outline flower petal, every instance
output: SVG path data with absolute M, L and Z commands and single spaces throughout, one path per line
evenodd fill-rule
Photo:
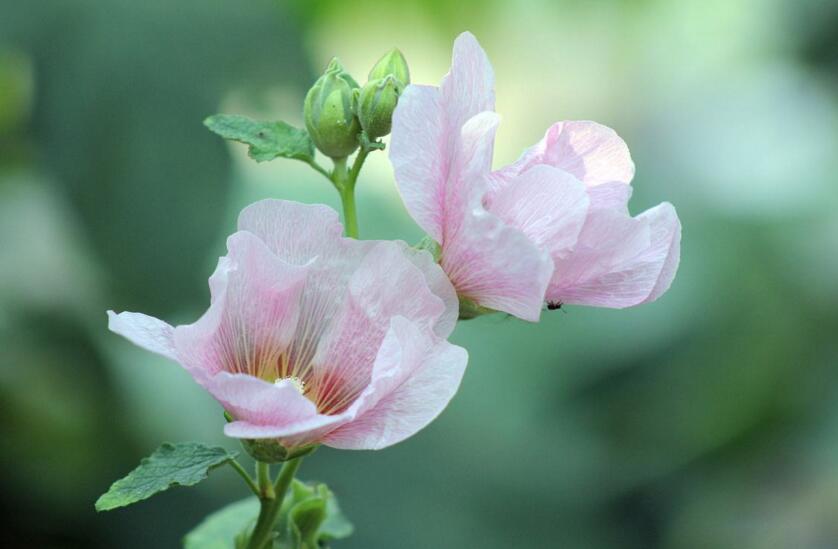
M 633 219 L 616 211 L 605 209 L 595 210 L 590 214 L 573 254 L 556 262 L 556 275 L 547 292 L 548 299 L 566 303 L 618 308 L 622 308 L 653 300 L 667 290 L 677 269 L 681 226 L 673 207 L 666 202 Z
M 173 339 L 174 327 L 161 320 L 141 313 L 129 312 L 124 312 L 117 314 L 112 311 L 108 311 L 108 326 L 110 330 L 124 337 L 139 347 L 177 361 L 177 354 Z
M 447 244 L 443 250 L 441 264 L 461 297 L 466 297 L 485 307 L 506 312 L 528 321 L 537 321 L 540 315 L 544 294 L 553 272 L 553 261 L 547 252 L 539 248 L 519 229 L 511 227 L 492 214 L 477 206 L 466 218 L 458 237 Z
M 435 87 L 410 85 L 404 91 L 393 114 L 392 129 L 389 148 L 389 158 L 392 164 L 397 185 L 408 212 L 422 229 L 438 242 L 442 240 L 444 208 L 440 207 L 444 199 L 448 167 L 450 159 L 446 150 L 449 130 L 443 112 L 439 90 Z
M 250 205 L 243 209 L 238 218 L 238 230 L 251 232 L 264 242 L 272 252 L 285 261 L 297 265 L 306 264 L 315 257 L 327 255 L 332 252 L 342 239 L 343 228 L 339 220 L 338 214 L 333 209 L 323 205 L 311 205 L 282 200 L 266 199 Z
M 526 151 L 520 159 L 502 171 L 507 174 L 521 173 L 537 164 L 547 164 L 568 171 L 590 187 L 610 182 L 616 182 L 629 184 L 634 176 L 635 168 L 626 144 L 612 129 L 592 121 L 566 121 L 557 123 L 550 127 L 541 141 Z
M 494 72 L 486 54 L 475 37 L 470 32 L 465 32 L 458 36 L 454 43 L 451 69 L 441 82 L 440 88 L 449 128 L 459 129 L 471 118 L 482 111 L 494 111 Z
M 508 185 L 489 196 L 489 211 L 511 226 L 519 229 L 538 247 L 549 252 L 553 258 L 564 257 L 576 242 L 587 216 L 589 200 L 585 185 L 567 172 L 545 165 L 537 165 L 520 175 Z
M 473 183 L 481 183 L 480 179 L 463 176 L 462 171 L 475 166 L 472 161 L 479 139 L 485 170 L 490 168 L 494 128 L 497 124 L 496 115 L 490 112 L 473 122 L 465 138 L 472 141 L 463 143 L 463 127 L 477 115 L 494 109 L 493 71 L 484 52 L 471 33 L 463 33 L 455 42 L 451 70 L 443 79 L 440 88 L 410 85 L 403 93 L 394 112 L 389 154 L 400 193 L 411 216 L 435 241 L 443 243 L 445 226 L 454 216 L 450 212 L 462 212 L 467 205 Z M 493 132 L 487 139 L 481 137 L 487 130 Z
M 359 398 L 352 410 L 354 418 L 325 437 L 324 443 L 333 447 L 345 449 L 379 449 L 400 442 L 422 429 L 441 413 L 456 392 L 463 375 L 467 361 L 467 352 L 461 348 L 435 338 L 404 318 L 396 317 L 393 321 L 378 353 L 369 389 Z
M 201 383 L 203 377 L 224 370 L 234 373 L 248 373 L 257 377 L 273 378 L 282 377 L 276 358 L 288 347 L 296 327 L 299 311 L 297 304 L 309 270 L 307 266 L 290 265 L 273 254 L 261 240 L 252 233 L 239 231 L 228 238 L 228 256 L 219 266 L 211 280 L 216 296 L 207 312 L 194 324 L 176 327 L 174 337 L 179 356 L 184 357 L 184 364 Z
M 445 273 L 428 251 L 415 249 L 400 241 L 396 243 L 401 246 L 406 257 L 424 274 L 427 283 L 432 292 L 441 299 L 445 307 L 444 311 L 437 321 L 434 330 L 439 337 L 446 338 L 452 333 L 459 316 L 459 302 L 456 291 Z

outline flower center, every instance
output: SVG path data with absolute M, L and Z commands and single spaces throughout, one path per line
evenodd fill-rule
M 284 381 L 289 381 L 298 391 L 301 395 L 305 395 L 305 382 L 297 376 L 288 376 L 286 377 L 277 378 L 273 383 L 278 384 Z

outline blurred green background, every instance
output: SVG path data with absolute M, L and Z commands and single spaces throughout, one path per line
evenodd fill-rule
M 560 547 L 583 548 L 838 548 L 838 152 L 838 3 L 818 0 L 643 0 L 639 1 L 471 0 L 312 2 L 192 0 L 0 0 L 0 502 L 2 547 L 87 548 L 178 547 L 181 536 L 209 512 L 247 493 L 232 471 L 220 470 L 197 489 L 176 489 L 125 510 L 98 515 L 92 509 L 97 496 L 163 441 L 199 440 L 237 447 L 221 435 L 221 409 L 177 366 L 134 347 L 106 330 L 105 309 L 142 311 L 175 322 L 192 321 L 207 307 L 207 278 L 243 205 L 267 196 L 338 205 L 335 192 L 303 164 L 281 160 L 258 165 L 201 126 L 204 116 L 221 111 L 300 123 L 302 95 L 333 54 L 361 81 L 378 56 L 396 44 L 407 55 L 415 82 L 436 84 L 449 66 L 452 41 L 464 29 L 477 34 L 495 66 L 501 124 L 495 163 L 510 162 L 558 119 L 593 119 L 613 127 L 629 142 L 637 167 L 633 213 L 667 199 L 677 206 L 684 227 L 681 269 L 670 292 L 654 304 L 623 311 L 568 307 L 534 325 L 494 316 L 460 324 L 452 338 L 472 355 L 462 389 L 441 418 L 414 438 L 383 452 L 319 451 L 305 462 L 301 477 L 326 481 L 338 495 L 357 532 L 337 548 Z M 401 205 L 385 154 L 375 153 L 368 163 L 359 188 L 362 237 L 415 240 L 421 235 Z

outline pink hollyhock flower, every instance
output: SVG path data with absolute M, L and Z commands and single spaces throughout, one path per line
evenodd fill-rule
M 163 321 L 138 313 L 109 314 L 109 328 L 144 348 L 179 362 L 235 419 L 224 427 L 228 436 L 246 439 L 276 439 L 288 449 L 320 443 L 345 449 L 377 449 L 399 442 L 423 428 L 442 411 L 458 389 L 467 360 L 466 351 L 445 341 L 456 321 L 458 306 L 455 290 L 427 252 L 415 252 L 402 243 L 345 239 L 336 213 L 328 207 L 267 199 L 245 208 L 239 216 L 238 231 L 227 239 L 228 255 L 221 258 L 210 280 L 211 304 L 206 313 L 193 324 L 173 327 Z
M 634 218 L 627 213 L 634 167 L 627 147 L 613 130 L 592 122 L 559 122 L 551 127 L 542 141 L 527 151 L 516 163 L 493 172 L 491 167 L 494 138 L 499 119 L 494 110 L 493 70 L 484 52 L 471 33 L 463 33 L 455 41 L 452 66 L 439 87 L 409 85 L 404 92 L 394 113 L 390 155 L 399 189 L 411 217 L 441 246 L 440 263 L 461 297 L 487 308 L 504 311 L 530 321 L 538 320 L 545 301 L 620 308 L 654 300 L 668 289 L 676 272 L 680 253 L 680 223 L 673 207 L 666 202 Z

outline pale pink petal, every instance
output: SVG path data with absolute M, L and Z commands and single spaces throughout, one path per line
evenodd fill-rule
M 673 208 L 668 204 L 661 204 L 634 219 L 615 211 L 606 209 L 596 210 L 591 213 L 580 235 L 579 242 L 573 253 L 565 259 L 556 262 L 556 275 L 547 292 L 548 300 L 565 303 L 618 308 L 624 308 L 655 299 L 669 287 L 677 267 L 679 249 L 680 225 Z
M 605 183 L 592 187 L 588 187 L 588 195 L 590 199 L 591 209 L 606 208 L 616 210 L 628 215 L 628 202 L 632 194 L 632 187 L 628 184 L 615 182 Z
M 177 361 L 178 359 L 173 340 L 174 327 L 158 319 L 144 314 L 131 312 L 124 312 L 117 314 L 112 311 L 108 311 L 108 326 L 110 330 L 126 338 L 139 347 Z
M 507 186 L 488 196 L 488 210 L 509 225 L 519 229 L 538 247 L 549 252 L 554 259 L 564 257 L 576 242 L 587 216 L 589 200 L 585 185 L 567 172 L 545 165 L 537 165 L 520 175 Z
M 516 163 L 504 169 L 503 173 L 521 173 L 536 164 L 547 164 L 569 172 L 590 187 L 605 183 L 614 182 L 629 184 L 634 176 L 635 168 L 626 144 L 612 129 L 597 123 L 588 121 L 566 121 L 557 123 L 550 127 L 541 141 L 526 151 Z
M 452 333 L 459 316 L 459 302 L 456 291 L 444 271 L 435 261 L 430 253 L 424 250 L 417 250 L 403 242 L 399 241 L 397 243 L 402 249 L 407 258 L 424 274 L 427 283 L 432 292 L 441 299 L 445 307 L 444 311 L 437 320 L 434 330 L 439 337 L 446 338 Z
M 476 171 L 478 157 L 474 156 L 478 146 L 482 152 L 479 161 L 490 169 L 494 129 L 497 124 L 497 115 L 489 113 L 475 120 L 463 136 L 464 127 L 475 115 L 494 109 L 493 72 L 488 60 L 473 35 L 464 32 L 455 42 L 451 70 L 444 78 L 440 88 L 411 85 L 403 92 L 393 116 L 393 128 L 390 143 L 390 158 L 399 189 L 408 211 L 421 228 L 438 242 L 443 242 L 446 223 L 461 215 L 472 193 L 471 183 L 481 181 L 462 174 L 464 170 Z
M 409 213 L 421 228 L 438 242 L 442 239 L 444 210 L 441 206 L 445 196 L 447 176 L 451 160 L 447 147 L 449 130 L 441 103 L 441 96 L 437 87 L 410 85 L 403 92 L 393 115 L 392 129 L 389 147 L 389 158 L 392 164 L 399 191 Z
M 465 32 L 457 37 L 453 46 L 452 65 L 450 71 L 443 79 L 440 87 L 445 107 L 448 126 L 454 129 L 460 128 L 471 118 L 482 111 L 494 111 L 494 73 L 488 58 L 475 37 L 470 32 Z
M 222 370 L 234 373 L 245 373 L 271 379 L 282 376 L 277 370 L 277 356 L 288 347 L 296 327 L 299 311 L 297 304 L 308 273 L 308 267 L 288 264 L 275 255 L 252 233 L 241 231 L 228 238 L 228 260 L 219 263 L 219 268 L 213 277 L 214 292 L 217 296 L 206 313 L 194 324 L 176 327 L 174 334 L 176 347 L 186 366 L 201 383 L 199 376 L 212 375 Z
M 398 317 L 393 319 L 390 329 L 379 350 L 369 387 L 353 407 L 354 418 L 325 437 L 324 443 L 333 447 L 347 449 L 379 449 L 399 442 L 421 430 L 442 412 L 456 392 L 463 375 L 468 356 L 464 349 L 434 338 L 409 321 Z
M 460 295 L 468 298 L 485 307 L 505 312 L 526 320 L 535 321 L 539 318 L 545 291 L 553 272 L 553 262 L 549 254 L 534 244 L 521 230 L 511 227 L 492 214 L 477 206 L 466 219 L 458 236 L 447 243 L 440 262 Z
M 681 224 L 674 207 L 669 203 L 662 204 L 643 213 L 638 217 L 650 219 L 652 245 L 649 250 L 650 256 L 664 253 L 666 258 L 662 266 L 655 286 L 644 302 L 650 302 L 655 300 L 668 290 L 673 281 L 679 265 L 680 259 Z M 669 244 L 665 252 L 662 251 Z
M 317 256 L 333 253 L 341 240 L 342 228 L 337 213 L 333 209 L 323 205 L 311 205 L 281 200 L 267 199 L 250 205 L 243 209 L 238 218 L 238 230 L 251 232 L 264 242 L 272 252 L 285 261 L 299 265 L 306 264 Z
M 301 394 L 291 381 L 270 382 L 245 374 L 232 374 L 228 372 L 220 372 L 207 380 L 206 388 L 236 420 L 242 420 L 256 425 L 280 427 L 317 416 L 317 410 L 314 403 Z
M 446 310 L 446 305 L 429 287 L 424 273 L 405 257 L 402 246 L 391 242 L 379 242 L 367 255 L 348 283 L 349 294 L 340 310 L 335 316 L 328 331 L 322 338 L 312 364 L 317 392 L 310 396 L 318 402 L 321 409 L 335 414 L 349 406 L 369 382 L 375 358 L 393 316 L 403 316 L 432 332 Z

